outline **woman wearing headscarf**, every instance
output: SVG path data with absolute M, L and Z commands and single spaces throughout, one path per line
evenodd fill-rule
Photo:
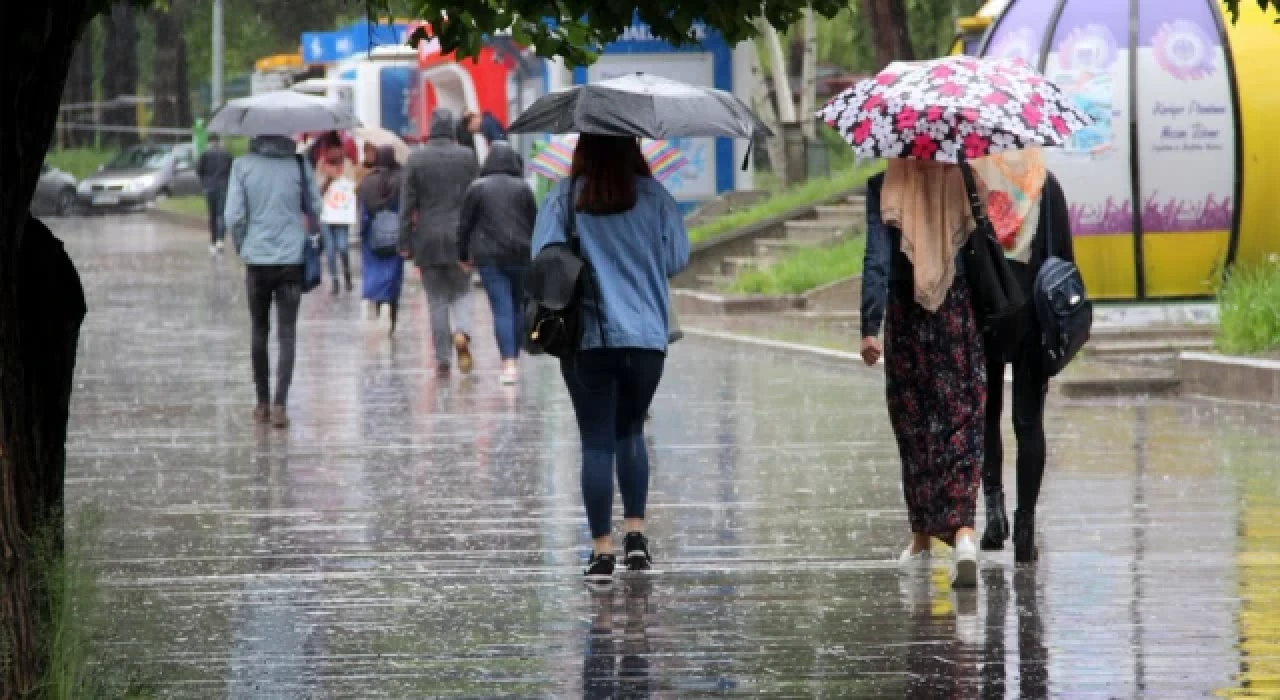
M 928 568 L 931 536 L 954 546 L 951 579 L 954 587 L 976 586 L 978 547 L 974 530 L 976 503 L 982 466 L 987 386 L 986 362 L 980 333 L 959 254 L 974 227 L 960 167 L 931 161 L 890 159 L 885 173 L 868 181 L 867 206 L 868 227 L 862 293 L 862 357 L 869 366 L 878 363 L 883 350 L 877 337 L 884 323 L 888 410 L 902 461 L 903 488 L 913 539 L 899 558 L 904 568 Z
M 984 334 L 988 375 L 993 380 L 987 403 L 983 482 L 987 519 L 980 547 L 985 550 L 1001 550 L 1010 533 L 1003 492 L 1003 458 L 1001 424 L 1003 396 L 998 379 L 1003 377 L 1006 363 L 1013 364 L 1012 420 L 1017 443 L 1017 504 L 1012 531 L 1015 559 L 1019 564 L 1037 560 L 1034 532 L 1035 510 L 1046 464 L 1046 443 L 1044 429 L 1044 409 L 1049 377 L 1043 366 L 1039 324 L 1033 307 L 1030 303 L 1013 320 Z M 1074 261 L 1068 207 L 1062 188 L 1054 176 L 1046 170 L 1040 149 L 1014 151 L 973 161 L 974 172 L 988 185 L 987 208 L 993 227 L 1027 299 L 1031 298 L 1035 278 L 1049 256 Z
M 357 191 L 361 214 L 362 266 L 362 297 L 369 306 L 368 317 L 379 318 L 384 307 L 387 308 L 390 332 L 394 333 L 397 324 L 399 301 L 403 278 L 403 261 L 399 254 L 381 255 L 374 251 L 370 245 L 373 222 L 380 212 L 390 212 L 399 215 L 402 174 L 392 146 L 378 147 L 372 170 L 361 181 Z

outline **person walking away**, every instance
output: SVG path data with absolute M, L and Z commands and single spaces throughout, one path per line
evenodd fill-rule
M 1028 303 L 1013 320 L 984 334 L 988 376 L 991 383 L 987 401 L 983 484 L 987 524 L 980 544 L 983 550 L 1001 550 L 1010 534 L 1003 489 L 1003 446 L 1001 426 L 1005 364 L 1013 366 L 1012 419 L 1016 441 L 1017 504 L 1012 531 L 1016 563 L 1034 562 L 1038 557 L 1034 534 L 1035 512 L 1046 463 L 1044 408 L 1050 378 L 1041 361 L 1040 327 L 1033 304 Z M 972 167 L 988 186 L 988 209 L 999 240 L 1005 245 L 1010 263 L 1027 299 L 1032 299 L 1035 278 L 1050 255 L 1074 262 L 1068 206 L 1059 182 L 1045 167 L 1040 149 L 1009 152 L 972 161 Z M 1053 250 L 1048 249 L 1052 237 Z
M 462 268 L 458 257 L 457 234 L 462 197 L 477 174 L 478 166 L 475 153 L 455 142 L 456 125 L 452 113 L 446 109 L 437 109 L 432 116 L 428 143 L 411 154 L 406 167 L 401 192 L 401 252 L 407 258 L 411 258 L 419 268 L 427 297 L 438 376 L 449 377 L 455 348 L 459 370 L 465 374 L 471 372 L 473 361 L 470 346 L 472 311 L 471 276 Z
M 531 240 L 537 212 L 537 205 L 532 190 L 523 177 L 523 164 L 519 155 L 505 142 L 499 142 L 492 148 L 478 179 L 468 188 L 462 203 L 458 233 L 458 255 L 465 271 L 477 266 L 492 310 L 496 338 L 503 364 L 501 382 L 508 385 L 516 383 L 518 376 L 518 359 L 523 326 L 522 304 L 524 295 L 523 282 L 531 257 Z
M 318 222 L 320 197 L 312 170 L 302 157 L 296 154 L 296 144 L 285 135 L 256 136 L 250 143 L 250 153 L 235 160 L 231 172 L 225 215 L 237 251 L 246 264 L 246 288 L 252 326 L 251 356 L 257 400 L 254 417 L 258 423 L 270 423 L 277 428 L 286 428 L 289 424 L 286 408 L 295 360 L 296 327 L 302 291 L 304 246 L 307 238 L 306 218 Z M 271 308 L 274 303 L 277 313 L 277 336 L 279 347 L 276 390 L 273 399 L 270 392 L 268 350 Z
M 389 332 L 395 334 L 403 276 L 404 260 L 396 253 L 388 254 L 372 249 L 373 223 L 381 217 L 380 225 L 394 224 L 399 228 L 400 195 L 402 171 L 395 158 L 394 148 L 390 146 L 379 147 L 371 170 L 360 183 L 357 194 L 361 211 L 362 297 L 372 308 L 371 318 L 379 318 L 385 307 L 388 315 Z
M 572 216 L 591 281 L 584 296 L 581 350 L 562 359 L 561 372 L 572 401 L 582 443 L 582 492 L 592 538 L 592 554 L 584 574 L 589 584 L 611 581 L 617 563 L 610 534 L 615 466 L 623 504 L 624 525 L 623 562 L 629 571 L 646 571 L 652 568 L 652 557 L 644 530 L 649 471 L 644 435 L 645 416 L 662 376 L 668 342 L 669 280 L 688 264 L 689 242 L 683 219 L 671 194 L 652 177 L 636 139 L 582 133 L 575 150 L 570 178 L 561 181 L 548 197 L 536 220 L 533 241 L 534 255 L 549 245 L 565 243 Z
M 877 364 L 883 351 L 878 335 L 884 323 L 887 404 L 902 463 L 903 488 L 913 537 L 899 559 L 905 570 L 930 566 L 930 537 L 937 537 L 955 548 L 951 575 L 953 587 L 976 587 L 978 550 L 974 529 L 976 502 L 983 456 L 987 375 L 981 336 L 959 254 L 974 226 L 959 166 L 927 161 L 889 159 L 886 172 L 868 181 L 867 204 L 868 235 L 862 291 L 862 356 L 867 365 Z
M 341 265 L 342 277 L 347 293 L 352 291 L 349 249 L 349 232 L 358 222 L 358 212 L 354 182 L 346 176 L 346 159 L 341 147 L 330 149 L 323 157 L 318 174 L 320 191 L 323 199 L 323 207 L 320 221 L 326 238 L 325 250 L 330 277 L 332 281 L 331 294 L 335 296 L 342 290 L 339 281 L 339 261 Z
M 222 146 L 220 136 L 216 133 L 210 135 L 208 145 L 197 161 L 197 172 L 206 199 L 211 237 L 210 254 L 215 255 L 223 250 L 226 227 L 223 215 L 232 163 L 232 158 L 229 152 Z

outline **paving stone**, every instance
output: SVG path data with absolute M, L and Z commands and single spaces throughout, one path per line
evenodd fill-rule
M 423 300 L 416 283 L 406 290 L 402 329 L 394 340 L 359 319 L 357 300 L 314 292 L 303 301 L 289 432 L 255 429 L 243 273 L 232 256 L 211 260 L 199 234 L 130 216 L 53 221 L 83 275 L 89 298 L 70 430 L 67 492 L 72 516 L 97 509 L 94 556 L 106 602 L 100 638 L 166 698 L 362 698 L 435 696 L 648 697 L 730 694 L 800 697 L 1202 697 L 1213 694 L 1267 695 L 1280 671 L 1277 413 L 1256 407 L 1158 400 L 1049 403 L 1050 460 L 1040 510 L 1043 558 L 1037 566 L 1016 568 L 1007 552 L 986 557 L 978 591 L 953 593 L 943 571 L 905 579 L 891 562 L 906 538 L 897 453 L 888 422 L 879 372 L 695 337 L 675 345 L 653 410 L 650 533 L 661 574 L 594 595 L 579 580 L 589 538 L 580 502 L 576 432 L 557 366 L 543 359 L 526 359 L 519 387 L 500 386 L 496 350 L 487 332 L 477 332 L 478 371 L 471 379 L 434 379 Z M 1015 484 L 1010 436 L 1006 484 Z

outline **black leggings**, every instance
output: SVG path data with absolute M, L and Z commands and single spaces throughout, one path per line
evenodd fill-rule
M 266 404 L 270 401 L 269 382 L 268 338 L 270 330 L 270 310 L 273 300 L 277 307 L 279 353 L 275 405 L 286 405 L 295 360 L 296 328 L 300 304 L 304 268 L 300 265 L 248 265 L 246 283 L 252 330 L 251 359 L 258 404 Z
M 988 493 L 1003 491 L 1003 459 L 1001 427 L 1005 359 L 1013 365 L 1013 423 L 1017 446 L 1016 468 L 1017 480 L 1017 509 L 1030 513 L 1035 511 L 1046 463 L 1046 441 L 1044 429 L 1044 411 L 1048 380 L 1041 365 L 1037 331 L 1033 328 L 1026 333 L 1013 352 L 1005 350 L 1009 344 L 1003 336 L 990 334 L 983 337 L 987 353 L 987 373 L 989 384 L 987 403 L 983 481 L 984 491 Z

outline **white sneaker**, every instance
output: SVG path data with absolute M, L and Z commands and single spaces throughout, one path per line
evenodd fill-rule
M 953 555 L 951 578 L 952 588 L 972 588 L 977 586 L 978 560 L 978 548 L 972 536 L 964 536 L 956 539 Z
M 223 251 L 224 249 L 224 241 L 220 239 L 220 240 L 217 241 L 216 245 L 216 249 L 219 253 Z
M 209 247 L 209 252 L 211 256 L 217 256 L 219 252 L 219 248 L 211 243 Z
M 508 386 L 515 385 L 518 381 L 518 369 L 512 365 L 502 368 L 500 380 L 502 384 Z
M 932 563 L 931 553 L 929 549 L 922 550 L 913 554 L 909 545 L 901 554 L 898 561 L 899 565 L 903 572 L 908 573 L 926 573 L 931 569 Z

